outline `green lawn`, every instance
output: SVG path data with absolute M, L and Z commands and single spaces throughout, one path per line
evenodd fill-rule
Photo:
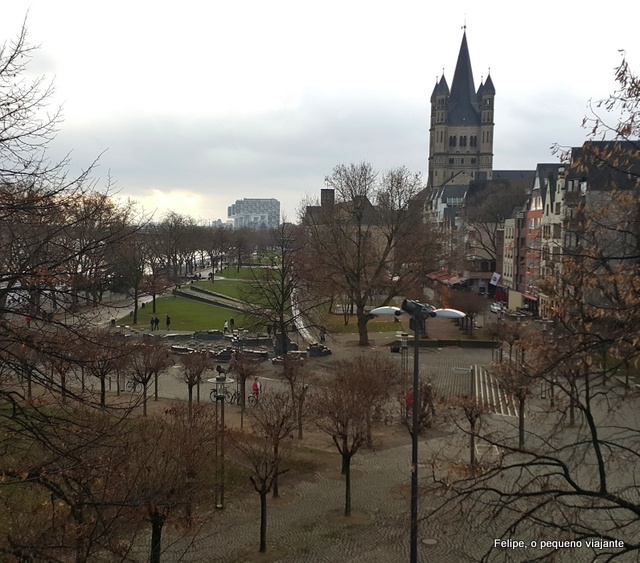
M 236 329 L 246 328 L 253 330 L 251 321 L 238 312 L 228 309 L 181 297 L 163 296 L 156 300 L 156 313 L 152 314 L 152 304 L 148 303 L 138 311 L 138 321 L 137 325 L 132 325 L 132 314 L 121 317 L 117 322 L 122 325 L 128 325 L 140 330 L 150 330 L 150 320 L 152 316 L 157 316 L 160 321 L 160 331 L 166 332 L 166 315 L 171 317 L 171 331 L 193 331 L 223 329 L 225 320 L 234 319 Z M 322 322 L 330 334 L 357 333 L 357 321 L 355 315 L 350 318 L 349 323 L 345 326 L 343 315 L 324 313 Z M 194 285 L 241 300 L 241 293 L 239 288 L 243 282 L 229 279 L 212 282 L 208 281 L 194 282 Z M 402 330 L 402 325 L 392 317 L 379 317 L 368 322 L 367 327 L 369 333 L 384 332 L 394 332 Z
M 189 331 L 223 329 L 224 321 L 234 317 L 236 329 L 249 324 L 241 314 L 235 311 L 180 297 L 167 296 L 156 299 L 156 315 L 152 314 L 152 304 L 148 303 L 144 308 L 140 308 L 138 312 L 138 321 L 137 325 L 132 325 L 132 315 L 128 315 L 119 319 L 118 323 L 132 326 L 144 330 L 150 328 L 150 317 L 157 315 L 160 320 L 160 330 L 166 332 L 166 315 L 171 316 L 171 331 Z
M 229 268 L 225 268 L 216 274 L 228 279 L 253 280 L 254 278 L 253 274 L 250 267 L 241 267 L 239 271 L 234 267 Z
M 241 300 L 241 285 L 245 282 L 229 279 L 225 279 L 223 280 L 217 280 L 213 282 L 209 281 L 202 281 L 194 282 L 192 285 L 200 287 L 209 291 L 212 291 L 232 298 Z

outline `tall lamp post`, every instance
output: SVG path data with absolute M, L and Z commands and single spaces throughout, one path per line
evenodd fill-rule
M 218 365 L 215 370 L 219 373 L 215 378 L 211 378 L 206 381 L 214 385 L 215 397 L 215 417 L 216 433 L 214 445 L 214 451 L 216 463 L 215 486 L 215 505 L 217 509 L 224 509 L 225 463 L 225 451 L 224 445 L 225 429 L 225 423 L 224 410 L 226 386 L 234 382 L 234 379 L 226 377 L 226 372 Z M 220 412 L 220 423 L 218 423 L 218 412 Z M 218 401 L 222 405 L 218 411 Z
M 404 423 L 408 423 L 408 416 L 406 399 L 408 391 L 408 385 L 407 381 L 408 373 L 408 335 L 406 332 L 402 332 L 401 337 L 401 365 L 403 380 L 403 395 L 401 403 L 401 415 Z
M 400 308 L 388 306 L 373 309 L 369 314 L 376 315 L 390 315 L 399 316 L 405 313 L 410 315 L 413 319 L 414 337 L 414 360 L 411 433 L 412 441 L 411 476 L 410 538 L 410 563 L 417 563 L 418 510 L 418 411 L 417 407 L 419 400 L 419 338 L 421 328 L 428 317 L 462 318 L 466 316 L 463 312 L 453 309 L 437 309 L 433 306 L 405 299 Z

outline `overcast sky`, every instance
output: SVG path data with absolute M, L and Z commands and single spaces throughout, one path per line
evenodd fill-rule
M 496 89 L 494 164 L 495 169 L 534 169 L 538 162 L 556 162 L 549 148 L 555 142 L 570 146 L 581 145 L 587 133 L 580 126 L 590 100 L 600 100 L 615 90 L 614 71 L 624 49 L 634 70 L 640 70 L 640 47 L 635 27 L 640 18 L 640 2 L 624 0 L 610 3 L 485 1 L 433 2 L 426 0 L 363 1 L 337 0 L 200 0 L 177 2 L 137 0 L 15 0 L 3 2 L 0 35 L 6 41 L 16 36 L 26 16 L 30 43 L 41 45 L 29 71 L 53 78 L 56 90 L 54 105 L 63 104 L 64 122 L 52 150 L 57 156 L 72 151 L 73 167 L 84 168 L 103 152 L 95 175 L 103 186 L 109 172 L 122 195 L 137 201 L 159 217 L 169 209 L 203 220 L 226 219 L 227 206 L 244 197 L 278 198 L 287 219 L 293 221 L 304 196 L 316 197 L 335 164 L 368 161 L 379 172 L 403 165 L 414 171 L 427 172 L 430 94 L 443 71 L 450 86 L 465 24 L 476 86 L 490 73 Z

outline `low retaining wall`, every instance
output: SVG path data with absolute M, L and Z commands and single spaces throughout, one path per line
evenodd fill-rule
M 435 348 L 449 347 L 454 346 L 464 348 L 486 348 L 490 349 L 499 347 L 498 343 L 493 341 L 479 340 L 466 340 L 448 339 L 430 340 L 422 339 L 418 342 L 420 347 Z M 400 341 L 394 341 L 390 346 L 399 350 L 401 343 Z M 409 341 L 409 348 L 413 348 L 413 341 Z

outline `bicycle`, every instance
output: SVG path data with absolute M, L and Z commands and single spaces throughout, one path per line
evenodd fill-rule
M 127 392 L 136 393 L 137 393 L 140 387 L 140 391 L 142 391 L 142 384 L 134 380 L 128 380 L 126 383 L 125 388 Z
M 225 402 L 231 404 L 240 402 L 240 393 L 237 391 L 231 391 L 225 388 L 223 392 Z M 210 391 L 210 400 L 214 403 L 218 397 L 217 392 L 215 388 Z
M 227 388 L 225 391 L 225 401 L 230 404 L 236 404 L 234 403 L 240 404 L 241 398 L 241 394 L 237 391 L 239 390 L 229 391 Z
M 230 391 L 229 389 L 225 389 L 224 394 L 225 402 L 229 404 L 236 404 L 240 405 L 241 401 L 241 394 L 238 390 Z M 246 397 L 247 403 L 251 406 L 255 406 L 258 402 L 258 395 L 255 393 L 251 393 Z M 210 393 L 210 400 L 214 403 L 217 399 L 217 393 L 214 388 Z

